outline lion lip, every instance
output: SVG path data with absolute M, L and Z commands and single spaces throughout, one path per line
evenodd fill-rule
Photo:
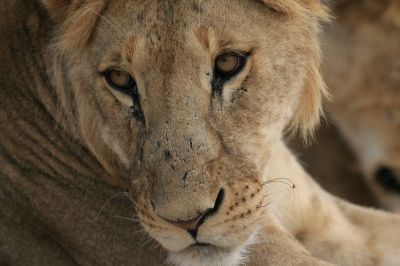
M 213 245 L 212 244 L 199 242 L 196 242 L 196 243 L 191 246 L 205 247 L 209 247 Z

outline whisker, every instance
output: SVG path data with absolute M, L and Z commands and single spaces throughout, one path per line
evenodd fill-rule
M 138 234 L 139 233 L 143 233 L 147 234 L 147 231 L 145 229 L 142 229 L 138 230 L 132 234 L 132 236 Z
M 268 205 L 270 205 L 279 200 L 283 198 L 285 198 L 285 200 L 289 200 L 291 198 L 286 196 L 288 195 L 282 194 L 277 196 L 276 196 L 270 199 L 268 199 Z
M 269 198 L 267 202 L 269 206 L 274 203 L 279 201 L 280 200 L 285 200 L 289 201 L 290 200 L 290 196 L 284 195 L 286 194 L 281 194 L 281 195 L 274 197 L 270 199 Z
M 141 248 L 142 248 L 150 242 L 155 240 L 151 237 L 149 236 L 151 235 L 147 235 L 147 236 L 144 242 L 141 244 Z
M 138 223 L 142 223 L 140 222 L 142 221 L 134 219 L 126 217 L 120 216 L 114 216 L 114 218 L 119 218 L 131 221 Z
M 109 202 L 113 199 L 122 195 L 127 195 L 127 192 L 121 192 L 116 194 L 106 201 L 106 202 L 102 207 L 94 219 L 94 223 L 96 221 L 98 217 L 104 209 Z
M 279 187 L 277 188 L 273 189 L 275 190 L 267 190 L 266 193 L 267 195 L 271 195 L 276 193 L 279 192 L 284 192 L 288 191 L 288 188 Z
M 270 183 L 276 182 L 284 184 L 293 190 L 290 192 L 292 192 L 294 196 L 293 199 L 293 204 L 294 204 L 296 200 L 296 196 L 295 189 L 296 191 L 296 186 L 294 182 L 287 178 L 275 178 L 277 179 L 273 179 L 265 181 L 264 184 L 266 185 Z M 275 193 L 276 191 L 272 192 Z
M 154 250 L 160 246 L 160 243 L 156 241 L 153 241 L 153 242 L 150 247 L 151 250 Z
M 120 42 L 116 39 L 110 34 L 106 31 L 101 29 L 100 27 L 96 26 L 93 27 L 107 35 L 108 37 L 115 41 L 115 43 L 119 43 Z
M 131 193 L 126 192 L 126 196 L 129 198 L 132 203 L 134 203 L 134 202 L 130 194 Z M 137 215 L 136 215 L 136 216 L 140 217 Z
M 269 180 L 268 180 L 264 182 L 264 184 L 268 184 L 274 182 L 278 182 L 283 183 L 287 185 L 292 188 L 296 188 L 296 186 L 294 182 L 287 178 L 277 178 Z

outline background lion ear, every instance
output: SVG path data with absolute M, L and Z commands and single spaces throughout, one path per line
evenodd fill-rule
M 383 15 L 383 19 L 384 21 L 397 27 L 400 28 L 400 1 L 396 0 L 392 0 L 390 4 L 387 9 Z

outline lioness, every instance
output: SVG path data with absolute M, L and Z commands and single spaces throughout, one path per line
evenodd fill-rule
M 238 265 L 246 262 L 250 265 L 329 265 L 322 260 L 345 265 L 395 265 L 400 262 L 396 252 L 400 246 L 399 217 L 350 205 L 325 193 L 302 170 L 280 139 L 284 130 L 299 130 L 305 136 L 316 125 L 326 91 L 318 71 L 320 56 L 317 36 L 319 29 L 318 21 L 327 17 L 323 6 L 317 1 L 274 0 L 166 1 L 93 0 L 79 1 L 53 0 L 31 1 L 1 1 L 0 142 L 0 264 L 11 265 L 178 265 Z M 290 180 L 290 200 L 280 202 L 281 181 Z M 148 234 L 156 241 L 146 245 Z
M 335 97 L 331 105 L 331 116 L 356 154 L 362 170 L 368 184 L 380 201 L 383 207 L 391 211 L 400 213 L 400 84 L 400 2 L 396 0 L 368 0 L 358 1 L 342 0 L 332 7 L 337 18 L 331 26 L 326 27 L 323 52 L 326 59 L 324 63 L 326 67 L 325 78 Z

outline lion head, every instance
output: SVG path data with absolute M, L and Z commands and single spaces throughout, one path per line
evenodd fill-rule
M 384 207 L 390 210 L 400 212 L 400 145 L 399 141 L 400 123 L 400 92 L 399 88 L 400 76 L 400 34 L 399 30 L 400 6 L 398 1 L 360 1 L 356 3 L 349 1 L 343 1 L 334 8 L 340 27 L 333 25 L 331 29 L 327 27 L 327 41 L 329 45 L 324 46 L 324 54 L 326 58 L 326 82 L 335 95 L 335 100 L 331 106 L 333 119 L 355 152 L 367 182 Z
M 164 247 L 171 252 L 170 261 L 178 265 L 234 265 L 240 261 L 241 253 L 254 237 L 263 220 L 266 203 L 264 180 L 274 148 L 285 130 L 299 130 L 304 137 L 315 127 L 321 108 L 321 101 L 327 94 L 318 71 L 320 55 L 317 37 L 319 20 L 327 18 L 323 6 L 317 1 L 272 0 L 169 1 L 86 0 L 80 1 L 43 0 L 56 24 L 54 31 L 54 42 L 48 51 L 54 56 L 50 72 L 63 113 L 59 120 L 66 121 L 78 140 L 88 147 L 105 169 L 111 173 L 114 181 L 129 187 L 137 212 L 146 231 Z

